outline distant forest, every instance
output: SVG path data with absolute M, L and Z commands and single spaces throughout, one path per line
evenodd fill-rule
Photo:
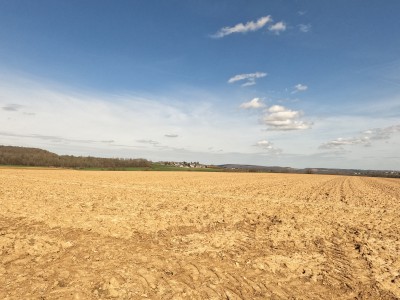
M 0 165 L 38 166 L 43 167 L 81 168 L 120 168 L 143 167 L 151 167 L 151 162 L 145 159 L 133 159 L 111 158 L 85 157 L 80 157 L 68 155 L 60 155 L 44 150 L 36 148 L 32 148 L 9 146 L 0 146 Z

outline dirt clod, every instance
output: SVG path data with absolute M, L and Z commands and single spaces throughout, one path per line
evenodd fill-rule
M 400 299 L 400 227 L 395 225 L 400 219 L 400 179 L 310 175 L 176 172 L 90 172 L 66 170 L 30 170 L 1 168 L 0 174 L 0 299 L 286 299 Z

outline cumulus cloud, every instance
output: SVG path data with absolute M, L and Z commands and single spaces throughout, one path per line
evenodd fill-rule
M 255 109 L 265 107 L 265 106 L 264 102 L 263 104 L 260 98 L 253 98 L 253 99 L 247 102 L 242 103 L 240 106 L 240 108 L 245 109 Z
M 372 146 L 372 143 L 377 140 L 387 140 L 391 138 L 395 134 L 400 132 L 400 123 L 399 125 L 395 125 L 383 128 L 376 128 L 364 131 L 359 135 L 355 137 L 345 138 L 338 138 L 320 145 L 319 149 L 343 149 L 344 146 L 362 145 L 366 147 Z
M 165 134 L 165 137 L 174 138 L 178 137 L 178 135 L 176 134 Z
M 292 93 L 302 92 L 307 90 L 308 88 L 308 86 L 306 85 L 300 84 L 298 84 L 294 86 L 294 89 Z
M 300 32 L 306 33 L 310 31 L 312 26 L 309 24 L 299 24 L 298 27 Z
M 256 83 L 256 79 L 264 77 L 268 76 L 267 75 L 267 73 L 263 72 L 254 72 L 256 73 L 239 74 L 232 77 L 228 80 L 228 83 L 234 83 L 240 81 L 247 81 L 241 85 L 244 87 L 247 86 L 255 85 Z
M 255 146 L 260 147 L 267 149 L 271 149 L 273 147 L 271 142 L 270 142 L 266 140 L 260 140 L 262 141 L 258 141 L 255 145 Z
M 278 35 L 282 32 L 284 32 L 286 29 L 286 25 L 283 21 L 279 21 L 281 22 L 278 22 L 272 25 L 270 25 L 268 29 L 269 31 L 274 33 Z
M 274 154 L 278 154 L 282 152 L 282 150 L 278 148 L 274 147 L 273 143 L 267 140 L 260 140 L 262 141 L 258 141 L 254 146 L 262 149 L 265 150 L 270 153 Z
M 143 157 L 154 160 L 162 160 L 183 159 L 182 152 L 185 148 L 185 160 L 194 160 L 199 155 L 198 160 L 207 156 L 207 145 L 212 145 L 217 149 L 223 149 L 227 152 L 247 153 L 253 149 L 254 137 L 249 134 L 254 126 L 245 118 L 236 118 L 215 108 L 214 103 L 220 102 L 223 96 L 197 89 L 173 91 L 169 94 L 140 95 L 97 93 L 79 90 L 73 88 L 34 81 L 28 78 L 9 78 L 0 74 L 0 130 L 8 135 L 0 135 L 0 144 L 36 147 L 42 148 L 64 154 L 95 155 L 126 157 Z M 17 103 L 23 107 L 18 112 L 9 112 L 1 108 L 11 103 Z M 33 116 L 23 114 L 27 108 L 37 115 Z M 112 144 L 101 141 L 115 140 Z M 180 137 L 164 136 L 176 134 Z
M 302 112 L 300 111 L 291 110 L 283 106 L 277 105 L 273 105 L 266 110 L 264 115 L 261 121 L 267 126 L 267 130 L 279 130 L 283 131 L 296 130 L 301 130 L 310 128 L 313 123 L 300 120 L 301 115 L 302 117 Z
M 245 24 L 241 23 L 239 23 L 231 27 L 224 27 L 217 31 L 215 34 L 211 35 L 211 37 L 216 38 L 221 38 L 228 35 L 235 33 L 246 33 L 250 31 L 256 31 L 264 27 L 267 23 L 272 21 L 272 19 L 270 15 L 259 18 L 257 21 L 250 21 Z

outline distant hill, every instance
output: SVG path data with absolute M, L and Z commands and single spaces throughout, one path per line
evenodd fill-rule
M 226 164 L 222 165 L 219 165 L 219 167 L 229 170 L 235 171 L 233 170 L 241 171 L 245 170 L 251 172 L 270 172 L 275 173 L 273 172 L 280 173 L 303 173 L 303 169 L 296 169 L 288 167 L 270 166 L 247 165 L 238 164 Z
M 400 171 L 388 170 L 371 170 L 349 169 L 323 168 L 307 168 L 299 169 L 287 167 L 271 166 L 245 165 L 239 164 L 225 164 L 217 166 L 228 171 L 238 171 L 257 172 L 280 173 L 288 173 L 311 174 L 324 174 L 335 175 L 362 176 L 381 177 L 385 177 L 400 178 Z
M 10 146 L 0 146 L 0 165 L 36 166 L 45 167 L 81 168 L 120 168 L 143 167 L 151 167 L 151 162 L 144 159 L 132 159 L 110 158 L 86 157 L 82 157 L 67 155 L 59 155 L 42 149 Z
M 39 167 L 50 167 L 73 168 L 80 169 L 84 168 L 115 169 L 142 168 L 147 170 L 170 171 L 183 171 L 187 170 L 196 171 L 214 171 L 237 172 L 252 172 L 275 173 L 321 174 L 360 176 L 400 178 L 400 171 L 386 170 L 334 169 L 336 168 L 297 168 L 274 166 L 244 165 L 242 164 L 226 164 L 215 166 L 207 166 L 197 163 L 195 164 L 200 165 L 205 167 L 203 168 L 190 167 L 191 163 L 178 163 L 170 162 L 165 166 L 165 162 L 161 163 L 153 163 L 145 159 L 102 158 L 87 156 L 58 155 L 43 149 L 11 146 L 0 146 L 0 165 L 28 166 Z M 189 164 L 187 168 L 181 167 L 185 164 Z

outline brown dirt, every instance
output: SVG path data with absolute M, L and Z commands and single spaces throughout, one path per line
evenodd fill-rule
M 0 299 L 295 299 L 400 299 L 400 180 L 337 176 L 175 172 L 92 172 L 61 170 L 34 170 L 0 169 Z

